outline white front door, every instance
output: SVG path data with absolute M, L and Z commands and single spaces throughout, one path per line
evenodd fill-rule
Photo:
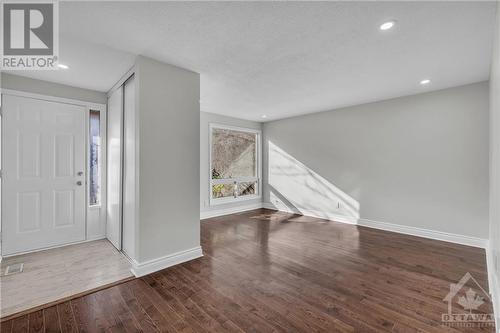
M 86 200 L 85 181 L 86 177 L 85 148 L 85 107 L 62 103 L 9 95 L 3 95 L 2 105 L 3 115 L 3 156 L 2 195 L 2 255 L 8 255 L 85 240 L 85 214 Z

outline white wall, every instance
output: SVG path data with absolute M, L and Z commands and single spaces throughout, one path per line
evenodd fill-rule
M 199 127 L 200 120 L 199 99 L 200 87 L 199 74 L 140 56 L 135 65 L 136 105 L 136 120 L 138 128 L 136 135 L 138 148 L 136 152 L 138 180 L 136 190 L 139 194 L 136 247 L 139 264 L 173 255 L 179 252 L 195 249 L 199 249 L 200 243 L 199 199 L 200 187 L 198 175 L 200 174 L 200 146 Z
M 348 220 L 365 219 L 488 239 L 488 82 L 483 82 L 454 88 L 270 122 L 264 124 L 264 202 L 308 214 L 334 218 L 341 216 Z
M 262 123 L 239 119 L 215 114 L 211 113 L 201 112 L 200 119 L 200 209 L 201 217 L 208 216 L 206 217 L 212 216 L 215 212 L 237 210 L 238 208 L 249 207 L 256 205 L 260 205 L 262 201 L 261 199 L 248 200 L 236 203 L 220 204 L 221 205 L 210 206 L 209 199 L 210 195 L 209 176 L 210 172 L 209 153 L 209 124 L 214 123 L 232 126 L 262 130 Z
M 0 86 L 1 88 L 6 89 L 16 90 L 39 94 L 71 99 L 102 104 L 107 104 L 107 97 L 105 93 L 97 91 L 79 88 L 56 83 L 41 80 L 33 79 L 26 77 L 4 73 L 1 73 Z
M 490 292 L 492 292 L 495 303 L 495 308 L 498 326 L 500 315 L 500 217 L 500 10 L 497 6 L 496 32 L 494 42 L 494 46 L 490 79 L 490 241 L 490 246 L 488 250 L 488 271 L 490 279 Z

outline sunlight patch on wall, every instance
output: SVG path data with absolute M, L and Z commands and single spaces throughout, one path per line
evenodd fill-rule
M 270 200 L 272 205 L 281 210 L 307 215 L 315 216 L 333 220 L 346 217 L 346 222 L 356 223 L 359 218 L 360 205 L 357 201 L 326 179 L 306 166 L 272 142 L 268 141 L 268 181 L 270 189 Z

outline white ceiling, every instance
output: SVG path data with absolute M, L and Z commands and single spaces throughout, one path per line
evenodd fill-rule
M 132 66 L 135 55 L 141 54 L 201 73 L 201 110 L 247 119 L 262 121 L 261 115 L 266 114 L 270 120 L 444 88 L 488 79 L 496 2 L 125 2 L 60 2 L 61 61 L 70 66 L 70 70 L 22 72 L 14 73 L 85 88 L 106 91 Z M 397 20 L 396 28 L 382 33 L 377 27 L 389 18 Z M 424 78 L 430 78 L 433 82 L 424 88 L 417 83 Z

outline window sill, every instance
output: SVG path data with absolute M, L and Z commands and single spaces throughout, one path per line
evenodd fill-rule
M 238 198 L 231 197 L 214 199 L 210 199 L 210 206 L 216 206 L 221 205 L 234 203 L 245 202 L 251 200 L 258 200 L 262 198 L 262 196 L 260 195 L 245 195 L 247 196 L 237 197 Z

